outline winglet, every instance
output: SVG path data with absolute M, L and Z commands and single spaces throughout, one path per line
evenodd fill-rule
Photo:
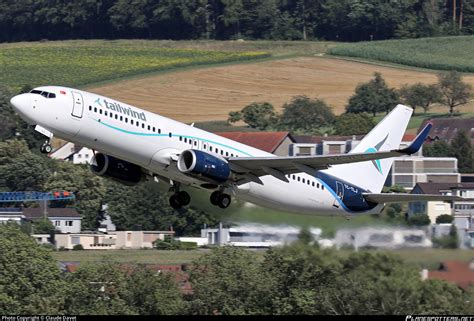
M 426 139 L 432 127 L 432 123 L 430 121 L 416 137 L 409 146 L 405 148 L 400 150 L 401 153 L 410 155 L 415 153 L 419 150 Z

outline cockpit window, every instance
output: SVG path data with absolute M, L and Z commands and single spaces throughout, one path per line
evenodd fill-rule
M 56 95 L 54 93 L 50 93 L 45 91 L 36 90 L 34 89 L 30 91 L 30 93 L 37 94 L 44 96 L 46 98 L 56 98 Z

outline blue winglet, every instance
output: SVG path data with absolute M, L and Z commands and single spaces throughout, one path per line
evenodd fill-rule
M 409 146 L 399 151 L 402 153 L 410 155 L 415 153 L 419 150 L 426 139 L 432 127 L 432 122 L 428 123 L 416 137 Z

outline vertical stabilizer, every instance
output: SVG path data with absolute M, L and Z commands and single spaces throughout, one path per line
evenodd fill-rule
M 350 153 L 371 153 L 379 151 L 386 151 L 398 149 L 413 111 L 411 108 L 403 105 L 397 105 L 385 118 L 374 127 Z M 365 189 L 373 193 L 379 193 L 382 189 L 387 177 L 393 162 L 393 158 L 387 158 L 378 160 L 338 165 L 336 165 L 323 172 L 342 179 L 355 185 Z

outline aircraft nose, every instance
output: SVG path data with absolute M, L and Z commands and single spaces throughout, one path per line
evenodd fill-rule
M 28 100 L 26 96 L 28 96 L 25 94 L 21 94 L 15 96 L 10 99 L 10 103 L 17 112 L 25 111 L 28 105 Z

